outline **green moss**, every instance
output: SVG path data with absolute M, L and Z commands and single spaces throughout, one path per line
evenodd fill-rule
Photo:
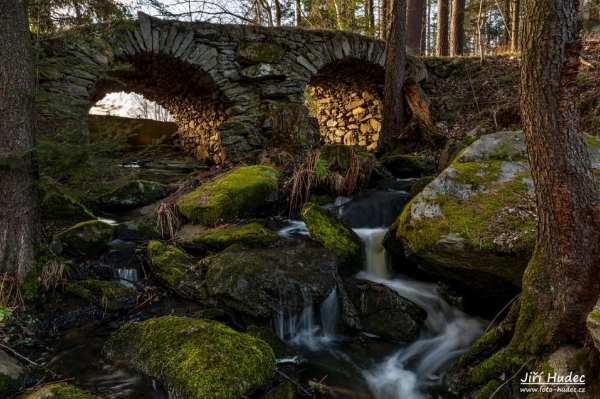
M 586 143 L 589 147 L 600 148 L 600 138 L 588 134 L 584 134 L 585 139 Z
M 291 382 L 287 381 L 283 381 L 265 395 L 264 399 L 295 399 L 295 389 Z
M 269 196 L 277 193 L 278 189 L 277 180 L 279 174 L 274 168 L 266 166 L 249 166 L 239 168 L 228 174 L 216 180 L 202 185 L 192 192 L 182 197 L 177 204 L 180 212 L 189 219 L 211 226 L 215 225 L 219 220 L 228 219 L 249 215 L 253 211 L 262 205 Z
M 264 342 L 245 334 L 241 334 L 220 323 L 213 321 L 168 316 L 126 325 L 111 335 L 103 350 L 110 359 L 120 364 L 125 364 L 160 381 L 179 397 L 190 399 L 202 399 L 212 397 L 224 399 L 237 399 L 242 396 L 247 396 L 256 390 L 263 387 L 272 377 L 275 360 L 272 349 Z
M 22 381 L 18 380 L 13 379 L 6 375 L 0 372 L 0 397 L 4 397 L 8 398 L 18 387 Z
M 523 358 L 508 351 L 502 351 L 494 354 L 472 368 L 469 373 L 469 378 L 472 384 L 477 384 L 484 383 L 500 376 L 504 373 L 508 373 L 510 375 L 525 363 Z
M 285 54 L 285 50 L 275 44 L 263 42 L 244 42 L 239 45 L 237 52 L 237 58 L 243 62 L 262 63 L 276 63 L 280 62 Z
M 111 211 L 125 211 L 147 205 L 165 196 L 166 192 L 166 186 L 157 182 L 142 180 L 135 180 L 119 185 L 109 193 L 99 196 L 95 202 L 97 206 L 103 209 Z
M 110 311 L 114 311 L 122 309 L 134 303 L 136 294 L 134 290 L 116 282 L 112 281 L 90 280 L 86 280 L 67 284 L 66 291 L 78 296 L 88 301 L 93 304 L 100 306 Z
M 292 358 L 298 355 L 295 349 L 283 341 L 279 337 L 274 330 L 268 327 L 262 327 L 253 325 L 248 327 L 247 332 L 248 334 L 265 342 L 272 348 L 277 359 L 281 359 Z
M 475 342 L 471 347 L 468 352 L 462 355 L 456 363 L 457 367 L 464 367 L 472 362 L 477 356 L 479 354 L 483 352 L 489 351 L 489 349 L 495 346 L 501 338 L 501 335 L 496 327 L 486 333 Z
M 302 208 L 301 215 L 310 233 L 311 237 L 319 242 L 325 247 L 331 250 L 345 267 L 345 274 L 353 274 L 362 270 L 362 242 L 359 236 L 341 220 L 325 208 L 307 201 Z
M 193 246 L 197 249 L 214 252 L 219 252 L 234 244 L 239 244 L 251 247 L 267 246 L 277 240 L 277 234 L 273 231 L 257 223 L 249 223 L 251 224 L 240 225 L 212 231 L 193 238 Z
M 27 395 L 24 399 L 93 399 L 97 398 L 75 387 L 69 385 L 63 384 L 50 384 L 52 385 L 47 385 Z
M 21 293 L 26 300 L 33 302 L 39 299 L 43 292 L 43 286 L 40 278 L 45 264 L 50 261 L 59 259 L 48 247 L 40 243 L 37 244 L 35 256 L 35 263 L 32 269 L 25 277 L 23 282 L 20 287 Z
M 489 399 L 496 391 L 500 386 L 501 385 L 499 381 L 495 380 L 492 380 L 488 382 L 487 381 L 486 385 L 477 392 L 473 398 L 474 399 Z
M 92 254 L 101 252 L 108 243 L 112 235 L 113 228 L 110 224 L 96 220 L 89 220 L 75 225 L 59 234 L 58 237 L 65 246 L 68 251 L 73 253 Z
M 176 290 L 182 283 L 187 270 L 194 262 L 193 258 L 188 255 L 180 249 L 174 246 L 167 246 L 158 241 L 149 241 L 147 248 L 147 252 L 153 271 L 159 279 Z
M 54 218 L 74 219 L 84 221 L 96 219 L 93 213 L 87 208 L 73 198 L 65 194 L 53 192 L 45 196 L 42 202 L 41 207 L 42 215 Z

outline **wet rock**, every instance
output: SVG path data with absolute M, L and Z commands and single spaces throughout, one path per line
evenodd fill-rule
M 465 298 L 465 310 L 493 316 L 520 291 L 523 272 L 533 252 L 536 240 L 537 218 L 534 189 L 529 167 L 523 132 L 500 132 L 483 136 L 465 149 L 455 161 L 421 191 L 405 208 L 389 231 L 383 244 L 388 248 L 403 248 L 409 260 L 432 278 L 445 284 L 458 295 Z M 600 140 L 587 135 L 588 151 L 595 169 L 600 169 Z
M 93 399 L 97 399 L 97 397 L 70 385 L 59 383 L 47 385 L 24 396 L 23 399 Z
M 172 289 L 184 296 L 194 299 L 201 300 L 205 298 L 205 292 L 202 285 L 202 269 L 200 264 L 190 256 L 175 246 L 169 246 L 157 241 L 149 241 L 147 251 L 151 269 L 158 279 Z
M 247 216 L 276 195 L 278 190 L 277 181 L 279 174 L 274 168 L 265 166 L 248 166 L 239 168 L 230 173 L 211 182 L 202 185 L 192 192 L 182 197 L 177 204 L 179 211 L 190 220 L 197 221 L 208 226 L 214 226 L 218 221 Z
M 268 327 L 262 327 L 253 325 L 248 327 L 247 332 L 248 334 L 261 340 L 267 343 L 272 348 L 277 359 L 289 359 L 293 358 L 298 355 L 297 351 L 295 349 L 279 338 L 274 330 Z
M 66 286 L 66 291 L 82 298 L 93 304 L 110 311 L 115 311 L 130 308 L 135 305 L 137 295 L 136 290 L 127 287 L 114 281 L 88 280 L 84 280 L 71 283 Z
M 435 171 L 435 165 L 432 159 L 425 156 L 405 154 L 393 155 L 386 156 L 381 159 L 381 163 L 395 176 L 401 178 L 419 176 L 422 174 L 428 174 Z
M 0 397 L 8 397 L 13 393 L 18 390 L 24 379 L 26 374 L 26 370 L 18 361 L 11 357 L 3 351 L 0 350 Z
M 204 251 L 213 252 L 219 252 L 234 244 L 240 244 L 249 247 L 256 247 L 267 246 L 277 241 L 277 234 L 272 230 L 257 223 L 251 223 L 249 224 L 239 225 L 213 230 L 203 234 L 195 236 L 185 236 L 177 242 L 184 247 L 192 248 Z
M 67 219 L 73 219 L 79 221 L 84 221 L 96 219 L 93 213 L 87 208 L 69 195 L 57 192 L 52 192 L 44 197 L 41 204 L 41 211 L 43 216 L 54 218 Z
M 301 215 L 310 233 L 311 237 L 333 252 L 338 258 L 343 266 L 340 270 L 340 274 L 353 274 L 361 271 L 363 266 L 362 247 L 362 242 L 359 236 L 340 219 L 327 209 L 312 203 L 306 202 L 302 209 Z
M 256 390 L 261 388 L 272 378 L 275 359 L 272 349 L 264 342 L 249 335 L 236 332 L 223 324 L 213 321 L 168 316 L 126 325 L 111 335 L 104 347 L 104 352 L 109 359 L 116 363 L 138 371 L 158 380 L 170 390 L 177 397 L 185 399 L 201 399 L 213 397 L 224 399 L 237 399 L 243 396 L 249 396 Z
M 335 286 L 334 274 L 337 273 L 338 261 L 331 251 L 325 249 L 304 247 L 292 248 L 252 249 L 246 250 L 242 247 L 230 248 L 212 257 L 206 278 L 206 285 L 209 293 L 242 313 L 261 318 L 270 318 L 275 311 L 287 314 L 299 313 L 306 305 L 307 292 L 313 304 L 319 304 L 331 293 Z
M 237 50 L 236 58 L 239 62 L 246 63 L 276 63 L 282 60 L 285 53 L 285 50 L 277 45 L 271 43 L 259 42 L 247 42 L 240 44 Z
M 113 226 L 107 223 L 96 220 L 92 220 L 77 224 L 66 230 L 58 234 L 57 237 L 63 244 L 65 250 L 71 253 L 84 254 L 93 254 L 101 252 L 110 240 L 113 232 Z
M 110 192 L 99 197 L 94 201 L 95 205 L 100 209 L 112 212 L 121 212 L 148 205 L 166 196 L 166 186 L 157 182 L 141 180 L 135 180 L 124 184 L 116 188 Z
M 155 215 L 152 214 L 139 217 L 132 220 L 121 223 L 115 227 L 115 237 L 120 239 L 143 240 L 167 238 L 169 232 L 163 231 L 159 228 L 157 219 Z
M 347 278 L 343 281 L 346 292 L 356 311 L 355 316 L 359 319 L 357 324 L 363 331 L 393 342 L 410 342 L 417 339 L 427 314 L 422 308 L 410 301 L 400 296 L 397 292 L 383 284 L 377 283 L 371 281 L 353 278 Z

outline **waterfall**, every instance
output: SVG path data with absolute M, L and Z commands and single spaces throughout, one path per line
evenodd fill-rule
M 117 274 L 119 283 L 132 288 L 137 284 L 141 282 L 138 268 L 120 268 L 115 270 L 116 274 Z

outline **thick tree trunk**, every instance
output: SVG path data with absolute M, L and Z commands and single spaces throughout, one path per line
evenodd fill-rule
M 520 0 L 511 0 L 511 23 L 512 21 L 511 30 L 511 51 L 514 53 L 518 52 L 519 48 L 519 18 L 520 4 Z
M 423 0 L 407 0 L 406 21 L 406 46 L 407 52 L 413 55 L 421 55 L 423 35 L 422 36 L 424 22 L 423 17 L 425 5 Z
M 385 74 L 383 116 L 381 133 L 379 144 L 379 148 L 385 150 L 391 150 L 404 127 L 404 119 L 405 115 L 404 110 L 403 91 L 405 64 L 406 60 L 405 47 L 405 38 L 406 0 L 390 0 L 389 5 L 391 9 L 389 14 L 391 18 L 388 35 L 386 50 Z
M 465 0 L 453 0 L 452 7 L 452 12 L 450 26 L 450 55 L 455 56 L 462 55 L 464 46 L 464 20 Z
M 436 37 L 436 56 L 446 56 L 449 54 L 448 47 L 448 27 L 449 19 L 448 0 L 438 0 L 437 34 Z
M 379 6 L 380 10 L 379 15 L 379 22 L 380 34 L 379 38 L 382 40 L 386 40 L 387 36 L 388 20 L 388 10 L 389 4 L 394 0 L 380 0 Z
M 8 165 L 0 162 L 0 273 L 6 272 L 17 277 L 21 282 L 34 264 L 34 251 L 37 234 L 38 212 L 38 196 L 34 182 L 36 178 L 33 165 L 34 135 L 34 104 L 32 94 L 35 89 L 33 66 L 33 59 L 27 15 L 27 5 L 25 0 L 0 1 L 0 114 L 0 161 L 5 154 L 18 156 Z
M 373 32 L 375 25 L 374 4 L 374 0 L 366 0 L 365 3 L 365 14 L 367 21 L 368 35 L 372 35 L 375 33 Z
M 597 300 L 600 288 L 600 201 L 584 139 L 577 126 L 576 90 L 580 40 L 578 36 L 577 0 L 526 0 L 522 43 L 523 61 L 521 73 L 520 104 L 532 174 L 536 190 L 539 220 L 537 250 L 524 276 L 521 308 L 512 344 L 520 350 L 535 355 L 548 352 L 567 343 L 583 343 L 586 335 L 585 320 Z
M 281 6 L 279 2 L 279 0 L 275 0 L 273 1 L 275 8 L 275 25 L 277 26 L 281 26 Z

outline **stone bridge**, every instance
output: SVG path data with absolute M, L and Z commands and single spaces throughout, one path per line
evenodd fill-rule
M 68 48 L 70 67 L 42 75 L 42 86 L 45 90 L 65 93 L 82 106 L 90 107 L 110 92 L 122 91 L 138 93 L 168 109 L 178 125 L 180 145 L 185 152 L 210 163 L 237 162 L 245 152 L 262 146 L 283 135 L 301 145 L 315 135 L 317 122 L 320 142 L 359 145 L 372 149 L 376 147 L 379 135 L 385 58 L 383 42 L 347 32 L 315 31 L 284 27 L 272 28 L 244 25 L 224 25 L 160 20 L 140 13 L 137 20 L 103 38 L 82 36 L 78 42 Z

